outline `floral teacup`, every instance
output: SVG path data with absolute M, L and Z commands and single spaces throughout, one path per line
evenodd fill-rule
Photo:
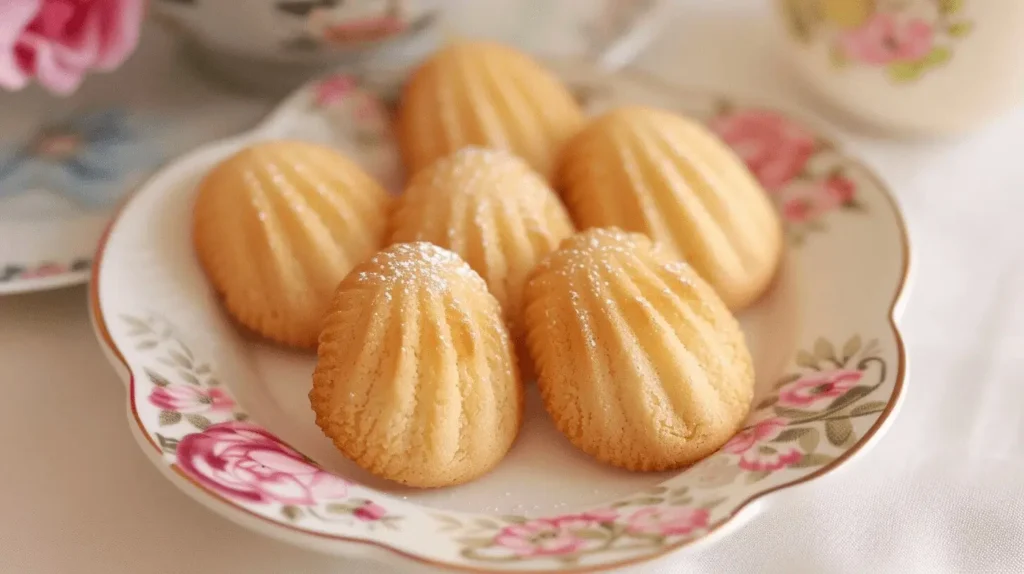
M 1024 52 L 1020 51 L 1019 38 L 1024 29 L 1024 2 L 1013 0 L 776 0 L 784 29 L 787 51 L 802 78 L 835 105 L 870 123 L 894 130 L 924 133 L 952 133 L 974 128 L 1024 101 Z
M 520 45 L 542 40 L 543 46 L 522 46 L 528 49 L 548 50 L 553 35 L 590 50 L 596 58 L 609 51 L 615 60 L 635 51 L 636 45 L 651 37 L 652 25 L 663 18 L 658 10 L 668 4 L 662 0 L 515 0 L 271 0 L 153 0 L 154 14 L 183 37 L 194 62 L 214 75 L 249 89 L 284 92 L 329 68 L 359 77 L 369 84 L 396 83 L 402 72 L 437 47 L 446 35 L 466 33 L 490 37 Z
M 243 3 L 232 0 L 156 0 L 152 4 L 155 16 L 175 29 L 184 39 L 194 61 L 212 74 L 248 89 L 287 90 L 327 67 L 365 65 L 371 61 L 377 66 L 397 52 L 421 51 L 436 38 L 437 21 L 443 0 L 247 0 Z

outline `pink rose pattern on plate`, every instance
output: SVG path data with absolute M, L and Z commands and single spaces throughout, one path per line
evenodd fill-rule
M 585 549 L 589 545 L 593 545 L 597 542 L 580 536 L 576 533 L 583 527 L 588 525 L 587 521 L 575 516 L 566 516 L 562 517 L 550 518 L 532 520 L 523 524 L 509 526 L 502 529 L 494 539 L 495 545 L 509 551 L 518 557 L 528 557 L 573 554 Z
M 199 361 L 190 347 L 174 337 L 174 326 L 160 317 L 124 317 L 139 350 L 159 353 L 159 360 L 144 370 L 149 388 L 147 404 L 158 411 L 158 424 L 162 431 L 152 435 L 157 444 L 166 454 L 174 456 L 180 471 L 196 483 L 239 504 L 278 505 L 282 514 L 289 522 L 310 519 L 396 528 L 402 517 L 391 513 L 379 502 L 351 497 L 354 487 L 346 480 L 322 469 L 261 427 L 249 422 L 230 394 L 213 375 L 208 365 Z
M 721 137 L 745 163 L 769 193 L 777 192 L 803 172 L 807 163 L 818 147 L 815 136 L 802 127 L 778 114 L 767 110 L 748 109 L 719 115 L 710 122 L 710 128 Z
M 235 405 L 233 399 L 222 390 L 215 388 L 206 389 L 190 385 L 155 386 L 149 397 L 150 402 L 163 411 L 187 414 L 198 414 L 206 412 L 231 412 Z
M 314 86 L 314 101 L 317 106 L 323 108 L 334 104 L 353 94 L 357 90 L 358 82 L 354 77 L 346 74 L 335 74 L 322 80 Z
M 813 405 L 823 400 L 828 401 L 841 396 L 857 385 L 863 376 L 862 372 L 858 370 L 842 369 L 810 374 L 790 383 L 779 389 L 779 397 L 778 404 L 783 406 L 804 407 Z
M 761 421 L 739 432 L 721 449 L 725 452 L 740 455 L 738 466 L 746 471 L 769 472 L 776 471 L 799 462 L 804 455 L 798 448 L 790 446 L 771 446 L 766 443 L 778 437 L 787 424 L 787 420 L 777 417 Z
M 288 505 L 305 506 L 317 505 L 318 501 L 344 499 L 349 491 L 347 482 L 315 466 L 261 427 L 247 422 L 231 421 L 210 426 L 201 432 L 187 435 L 178 443 L 177 454 L 179 467 L 190 477 L 223 495 L 249 502 L 277 502 Z
M 889 79 L 898 85 L 918 80 L 928 71 L 947 63 L 953 56 L 954 44 L 971 33 L 973 26 L 971 21 L 963 16 L 965 0 L 910 0 L 902 2 L 876 3 L 865 0 L 832 1 L 822 10 L 807 9 L 807 3 L 801 0 L 779 2 L 794 38 L 808 44 L 819 38 L 829 46 L 833 66 L 840 70 L 852 64 L 884 69 Z
M 601 509 L 580 513 L 533 519 L 511 517 L 505 518 L 509 523 L 490 536 L 465 539 L 464 557 L 483 561 L 502 561 L 552 558 L 571 563 L 583 555 L 610 551 L 627 546 L 631 548 L 646 546 L 655 547 L 663 544 L 669 539 L 692 535 L 707 528 L 709 524 L 710 509 L 715 503 L 703 506 L 694 505 L 688 489 L 684 488 L 669 492 L 667 488 L 658 487 L 648 497 L 617 503 L 618 509 Z M 652 506 L 655 501 L 668 503 L 672 506 Z
M 362 521 L 371 522 L 383 519 L 387 513 L 385 509 L 378 504 L 368 501 L 366 501 L 355 509 L 352 513 L 354 517 Z
M 795 244 L 800 244 L 808 232 L 827 230 L 824 220 L 831 213 L 838 210 L 863 211 L 864 207 L 857 199 L 857 184 L 844 171 L 843 167 L 829 165 L 824 169 L 816 163 L 816 158 L 832 153 L 832 146 L 814 135 L 810 130 L 774 111 L 752 108 L 737 110 L 726 107 L 708 122 L 709 128 L 731 147 L 774 200 L 786 225 L 787 234 Z
M 343 123 L 350 132 L 353 139 L 368 150 L 380 145 L 389 139 L 391 128 L 387 110 L 381 100 L 366 88 L 360 87 L 360 80 L 354 76 L 345 74 L 335 74 L 324 78 L 315 83 L 312 90 L 312 105 L 327 116 L 330 120 Z
M 472 560 L 500 562 L 553 559 L 572 565 L 584 556 L 621 549 L 663 545 L 672 540 L 696 538 L 718 523 L 713 514 L 715 507 L 726 499 L 713 497 L 722 486 L 770 481 L 794 469 L 817 469 L 836 460 L 834 453 L 857 439 L 853 421 L 861 417 L 878 416 L 888 403 L 870 398 L 886 379 L 886 363 L 878 354 L 877 341 L 864 342 L 856 335 L 837 347 L 823 337 L 815 341 L 811 349 L 798 351 L 796 361 L 799 371 L 780 379 L 770 394 L 759 401 L 752 414 L 752 423 L 737 433 L 719 452 L 697 464 L 683 475 L 688 486 L 678 487 L 659 486 L 628 500 L 613 503 L 610 508 L 585 513 L 536 518 L 504 517 L 504 524 L 488 520 L 483 531 L 454 517 L 439 517 L 442 530 L 464 533 L 458 539 L 463 556 Z
M 632 534 L 641 534 L 667 536 L 688 535 L 699 529 L 707 527 L 710 512 L 706 508 L 670 507 L 648 507 L 637 511 L 628 518 L 627 531 Z
M 752 484 L 770 479 L 792 469 L 815 469 L 835 461 L 835 450 L 847 447 L 858 438 L 852 421 L 860 417 L 877 416 L 888 406 L 885 401 L 871 400 L 872 393 L 886 380 L 886 363 L 877 353 L 877 343 L 854 336 L 838 347 L 825 339 L 817 339 L 811 349 L 796 353 L 797 372 L 782 378 L 754 408 L 751 424 L 738 432 L 723 448 L 682 475 L 689 486 L 676 487 L 660 486 L 605 508 L 547 517 L 466 518 L 433 513 L 439 532 L 450 532 L 464 559 L 475 562 L 499 562 L 553 559 L 570 565 L 589 555 L 639 548 L 656 548 L 677 540 L 698 537 L 726 517 L 713 515 L 714 508 L 728 498 L 715 497 L 716 490 L 732 484 Z M 403 530 L 403 517 L 388 510 L 382 502 L 352 496 L 366 490 L 326 471 L 259 426 L 246 421 L 232 398 L 185 344 L 173 337 L 174 329 L 164 319 L 123 317 L 136 337 L 138 348 L 160 352 L 161 360 L 145 370 L 149 385 L 148 404 L 159 412 L 160 426 L 167 430 L 152 435 L 163 451 L 173 456 L 181 473 L 200 485 L 244 507 L 275 507 L 290 523 L 310 520 Z

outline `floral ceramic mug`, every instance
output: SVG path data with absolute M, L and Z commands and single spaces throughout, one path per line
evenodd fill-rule
M 802 78 L 814 89 L 841 108 L 874 125 L 900 131 L 924 133 L 949 133 L 963 131 L 980 125 L 1024 101 L 1024 52 L 1020 48 L 1020 37 L 1024 30 L 1024 2 L 1017 0 L 776 0 L 788 53 Z

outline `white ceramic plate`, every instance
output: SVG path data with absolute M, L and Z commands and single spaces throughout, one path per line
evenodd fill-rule
M 331 144 L 356 158 L 394 190 L 400 187 L 398 160 L 380 105 L 344 77 L 325 78 L 297 92 L 255 131 L 197 149 L 168 165 L 142 187 L 112 224 L 94 272 L 92 309 L 99 338 L 129 385 L 128 421 L 142 448 L 177 486 L 210 508 L 254 530 L 323 552 L 409 559 L 419 565 L 478 571 L 577 571 L 639 562 L 722 534 L 765 507 L 766 495 L 838 469 L 879 436 L 898 406 L 906 374 L 905 355 L 893 315 L 908 272 L 908 243 L 901 217 L 892 197 L 872 173 L 809 127 L 768 110 L 738 107 L 719 95 L 682 91 L 637 75 L 604 76 L 583 64 L 552 63 L 592 112 L 623 102 L 656 104 L 702 118 L 731 143 L 777 200 L 786 221 L 790 247 L 772 292 L 741 317 L 756 362 L 758 393 L 748 425 L 719 452 L 683 472 L 631 474 L 598 464 L 577 451 L 557 433 L 534 396 L 530 396 L 522 434 L 497 470 L 468 485 L 432 491 L 402 489 L 368 476 L 339 455 L 315 426 L 307 398 L 314 355 L 281 350 L 246 338 L 222 311 L 193 255 L 189 237 L 191 204 L 198 179 L 216 162 L 250 142 L 265 138 L 294 137 Z
M 113 74 L 93 77 L 74 96 L 61 100 L 35 88 L 15 94 L 4 94 L 0 116 L 0 229 L 0 295 L 61 287 L 86 281 L 94 251 L 107 223 L 122 199 L 167 160 L 208 141 L 222 138 L 253 125 L 270 109 L 270 102 L 213 90 L 178 61 L 167 34 L 155 29 L 146 31 L 144 44 L 126 65 Z

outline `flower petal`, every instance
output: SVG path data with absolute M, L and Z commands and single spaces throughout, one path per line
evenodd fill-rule
M 262 493 L 284 504 L 310 505 L 316 503 L 308 488 L 302 484 L 293 476 L 280 473 L 270 477 L 266 477 L 256 483 L 256 485 Z
M 76 90 L 81 83 L 84 69 L 65 67 L 64 63 L 57 53 L 58 47 L 41 37 L 33 34 L 28 34 L 22 40 L 21 45 L 31 52 L 33 57 L 35 69 L 34 74 L 39 83 L 51 91 L 60 95 L 68 95 Z
M 10 90 L 17 90 L 27 86 L 29 79 L 29 70 L 25 70 L 19 63 L 15 52 L 15 48 L 26 29 L 40 9 L 43 0 L 4 0 L 0 5 L 0 87 Z
M 247 456 L 253 460 L 277 472 L 293 475 L 309 475 L 310 478 L 318 473 L 322 471 L 316 467 L 302 460 L 295 457 L 288 453 L 277 450 L 259 448 L 251 450 Z
M 316 474 L 309 488 L 313 497 L 319 500 L 334 500 L 344 498 L 348 495 L 348 485 L 346 481 L 325 471 L 321 471 Z
M 95 65 L 100 71 L 110 71 L 120 66 L 135 49 L 138 43 L 140 30 L 144 13 L 144 7 L 143 0 L 102 0 L 96 8 L 99 13 L 100 19 L 99 39 L 100 43 L 98 58 Z

